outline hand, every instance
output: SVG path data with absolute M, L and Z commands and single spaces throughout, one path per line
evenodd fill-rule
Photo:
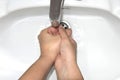
M 61 27 L 60 26 L 59 31 L 61 39 L 60 50 L 60 52 L 57 57 L 55 62 L 55 66 L 57 69 L 59 65 L 60 68 L 60 64 L 62 67 L 63 63 L 68 64 L 73 63 L 71 62 L 76 63 L 76 50 L 77 46 L 75 40 L 72 39 L 72 30 L 70 29 L 65 29 Z
M 45 57 L 49 58 L 54 61 L 59 52 L 59 49 L 61 40 L 59 34 L 55 33 L 56 31 L 57 33 L 57 29 L 53 28 L 54 27 L 49 27 L 49 28 L 42 30 L 39 36 L 38 37 L 39 42 L 40 44 L 41 52 L 41 56 L 44 57 Z
M 60 50 L 60 54 L 62 58 L 65 58 L 63 59 L 67 62 L 72 62 L 70 61 L 74 62 L 72 61 L 76 62 L 76 51 L 77 45 L 75 41 L 72 37 L 72 30 L 70 29 L 65 29 L 61 26 L 59 29 L 59 31 L 61 39 Z
M 56 29 L 52 27 L 45 29 L 41 31 L 40 35 L 38 37 L 40 45 L 41 51 L 41 55 L 39 59 L 23 74 L 20 78 L 19 80 L 45 80 L 47 75 L 48 75 L 48 73 L 53 65 L 54 62 L 57 55 L 58 55 L 59 51 L 60 42 L 61 40 L 59 34 L 58 34 L 54 32 L 58 32 L 57 29 Z
M 55 67 L 58 77 L 59 80 L 83 80 L 83 78 L 81 74 L 77 64 L 76 61 L 76 50 L 77 46 L 75 41 L 73 39 L 71 35 L 72 35 L 72 30 L 70 29 L 65 29 L 61 27 L 60 26 L 59 31 L 61 39 L 60 50 L 60 52 L 57 57 L 55 63 Z

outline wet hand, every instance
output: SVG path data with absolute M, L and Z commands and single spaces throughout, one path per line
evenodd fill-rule
M 41 31 L 41 32 L 38 37 L 39 43 L 40 43 L 41 53 L 42 58 L 43 57 L 47 57 L 54 61 L 59 52 L 60 44 L 61 40 L 59 34 L 56 32 L 58 32 L 57 29 L 53 28 L 54 27 L 50 27 L 48 28 L 47 28 Z
M 70 78 L 71 74 L 71 72 L 74 70 L 72 68 L 76 69 L 75 68 L 77 67 L 76 58 L 76 46 L 77 48 L 76 43 L 73 39 L 72 36 L 72 30 L 70 29 L 65 29 L 61 27 L 59 28 L 59 32 L 61 40 L 60 48 L 60 52 L 57 57 L 55 63 L 55 67 L 58 77 L 58 79 L 63 80 L 65 79 L 68 80 L 68 78 L 72 79 Z

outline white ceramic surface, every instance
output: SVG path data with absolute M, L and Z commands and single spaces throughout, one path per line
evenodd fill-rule
M 120 17 L 119 19 L 120 13 L 120 1 L 118 0 L 66 0 L 65 2 L 65 6 L 63 19 L 69 23 L 70 23 L 71 27 L 73 31 L 73 36 L 77 42 L 78 46 L 77 58 L 78 64 L 80 68 L 85 80 L 120 80 Z M 49 16 L 49 0 L 18 0 L 20 1 L 14 0 L 0 0 L 1 5 L 0 6 L 1 10 L 0 11 L 4 14 L 0 14 L 0 80 L 17 80 L 30 65 L 38 58 L 40 54 L 38 42 L 37 37 L 41 30 L 49 26 L 50 25 Z M 56 80 L 56 77 L 55 70 L 49 78 L 49 80 Z

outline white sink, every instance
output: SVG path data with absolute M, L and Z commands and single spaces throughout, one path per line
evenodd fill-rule
M 120 5 L 120 1 L 118 0 L 81 0 L 83 1 L 77 0 L 66 0 L 63 19 L 69 23 L 70 23 L 71 27 L 73 31 L 73 36 L 77 42 L 78 46 L 77 58 L 78 64 L 80 68 L 85 80 L 120 80 Z M 49 26 L 50 25 L 49 14 L 49 4 L 48 0 L 18 0 L 20 1 L 14 0 L 0 0 L 2 5 L 0 5 L 2 9 L 1 10 L 2 14 L 0 14 L 0 80 L 17 80 L 31 64 L 37 60 L 40 54 L 38 42 L 37 37 L 41 30 Z M 49 80 L 57 80 L 56 76 L 55 71 L 49 76 Z

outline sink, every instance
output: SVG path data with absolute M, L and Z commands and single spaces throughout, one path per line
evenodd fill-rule
M 120 20 L 120 1 L 118 0 L 70 0 L 66 0 L 65 3 L 63 21 L 64 21 L 68 22 L 73 31 L 73 36 L 76 41 L 78 46 L 77 53 L 77 62 L 83 75 L 85 80 L 119 80 L 120 74 Z M 37 37 L 41 30 L 49 26 L 50 26 L 49 13 L 49 2 L 46 0 L 28 0 L 18 0 L 20 1 L 12 0 L 4 0 L 1 10 L 2 14 L 0 14 L 0 80 L 17 80 L 29 67 L 29 66 L 37 60 L 40 54 L 38 42 Z M 53 73 L 49 75 L 48 80 L 57 80 L 56 75 L 54 70 Z M 0 0 L 2 2 L 3 0 Z

